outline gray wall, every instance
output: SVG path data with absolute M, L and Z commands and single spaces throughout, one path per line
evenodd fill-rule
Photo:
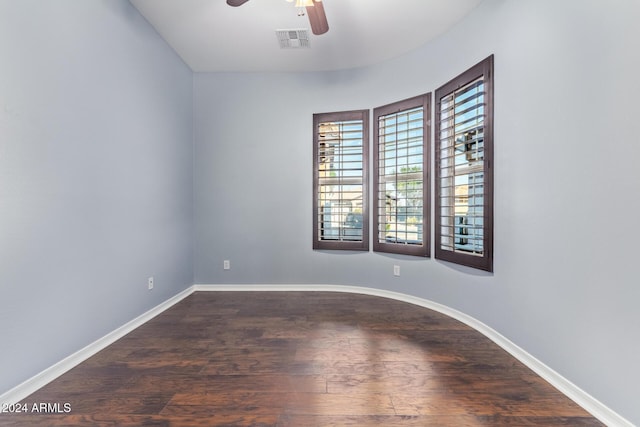
M 0 340 L 0 394 L 29 378 L 193 284 L 193 197 L 192 72 L 126 0 L 0 0 Z M 147 291 L 147 276 L 155 276 L 155 290 Z
M 640 408 L 637 404 L 640 369 L 639 364 L 640 291 L 635 265 L 639 238 L 634 225 L 640 211 L 637 124 L 639 114 L 640 82 L 636 75 L 640 64 L 640 3 L 634 0 L 594 1 L 488 0 L 449 32 L 415 52 L 376 66 L 340 72 L 289 74 L 196 74 L 194 82 L 195 145 L 196 283 L 226 284 L 259 283 L 341 284 L 369 286 L 407 293 L 454 307 L 486 323 L 622 415 L 640 424 Z M 487 274 L 433 260 L 368 253 L 332 253 L 312 250 L 312 165 L 311 142 L 313 113 L 374 107 L 432 90 L 492 53 L 495 57 L 496 126 L 495 131 L 495 273 Z M 402 277 L 392 277 L 392 264 L 400 264 Z M 222 259 L 231 259 L 233 269 L 223 272 Z

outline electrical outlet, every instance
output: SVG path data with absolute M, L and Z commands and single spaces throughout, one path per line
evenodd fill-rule
M 153 289 L 154 285 L 154 277 L 152 276 L 148 278 L 148 289 L 151 290 Z
M 396 276 L 400 276 L 400 266 L 398 265 L 394 265 L 393 268 L 393 275 Z
M 231 268 L 230 260 L 224 260 L 223 265 L 224 270 L 230 270 Z

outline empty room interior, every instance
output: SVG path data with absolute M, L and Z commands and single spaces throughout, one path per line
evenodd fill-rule
M 637 271 L 640 176 L 637 122 L 640 118 L 640 3 L 636 0 L 406 0 L 313 0 L 295 3 L 282 0 L 0 0 L 0 425 L 640 425 L 640 282 Z M 474 369 L 469 383 L 455 370 Z M 505 393 L 514 378 L 526 382 Z

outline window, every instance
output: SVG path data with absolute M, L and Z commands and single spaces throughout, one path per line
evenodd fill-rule
M 374 204 L 373 224 L 374 234 L 373 247 L 375 251 L 421 256 L 429 256 L 430 243 L 429 238 L 430 233 L 429 178 L 429 167 L 430 105 L 431 93 L 374 109 L 374 128 L 375 142 L 373 150 L 374 174 L 373 200 Z
M 493 57 L 491 56 L 436 90 L 435 157 L 436 170 L 435 229 L 435 258 L 489 271 L 493 269 Z
M 313 249 L 369 250 L 368 175 L 368 148 L 369 110 L 314 114 L 314 125 L 313 152 L 314 162 Z

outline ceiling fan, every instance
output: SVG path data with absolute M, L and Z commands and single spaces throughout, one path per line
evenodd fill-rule
M 310 24 L 313 34 L 318 35 L 326 33 L 329 28 L 325 12 L 321 0 L 296 0 L 296 7 L 302 8 L 306 9 L 306 14 L 308 15 Z M 240 6 L 249 0 L 227 0 L 227 4 L 234 7 Z M 291 1 L 293 0 L 286 0 Z

